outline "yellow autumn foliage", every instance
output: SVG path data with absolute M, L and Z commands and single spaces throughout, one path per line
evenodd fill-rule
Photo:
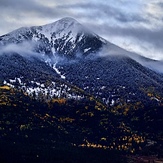
M 11 88 L 9 86 L 5 85 L 4 86 L 0 86 L 0 89 L 6 90 L 10 90 Z

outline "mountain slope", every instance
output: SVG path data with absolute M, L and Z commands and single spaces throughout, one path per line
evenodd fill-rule
M 123 99 L 124 102 L 133 103 L 140 101 L 143 102 L 143 105 L 147 104 L 151 105 L 151 97 L 148 97 L 146 90 L 153 88 L 155 92 L 161 93 L 163 88 L 162 84 L 163 80 L 162 76 L 144 67 L 137 62 L 127 57 L 121 57 L 115 56 L 117 57 L 108 57 L 93 59 L 81 60 L 76 62 L 72 64 L 62 64 L 58 65 L 61 72 L 64 73 L 67 80 L 88 92 L 94 95 L 95 97 L 100 98 L 107 104 L 115 103 L 119 103 L 119 101 Z

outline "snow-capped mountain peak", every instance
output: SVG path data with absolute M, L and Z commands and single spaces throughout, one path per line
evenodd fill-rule
M 78 54 L 87 55 L 91 53 L 93 53 L 99 50 L 105 42 L 103 39 L 88 30 L 73 18 L 66 17 L 66 18 L 61 19 L 53 23 L 41 26 L 25 27 L 21 28 L 10 33 L 0 37 L 0 45 L 17 44 L 25 42 L 25 41 L 32 42 L 32 45 L 35 45 L 35 52 L 42 53 L 48 55 L 48 56 L 53 54 L 63 56 L 70 58 L 74 57 Z
M 61 19 L 53 23 L 41 26 L 42 27 L 37 27 L 36 29 L 38 33 L 44 34 L 49 40 L 51 40 L 51 36 L 55 34 L 55 39 L 64 37 L 65 38 L 68 33 L 69 35 L 69 39 L 73 40 L 74 42 L 76 38 L 78 33 L 82 33 L 82 32 L 87 30 L 78 22 L 75 19 L 67 17 L 62 19 Z
M 63 18 L 55 22 L 50 24 L 44 25 L 41 27 L 45 30 L 46 29 L 51 32 L 56 32 L 63 31 L 63 29 L 66 33 L 66 30 L 77 30 L 77 31 L 81 30 L 82 26 L 81 24 L 74 19 L 69 17 L 64 17 L 66 18 Z

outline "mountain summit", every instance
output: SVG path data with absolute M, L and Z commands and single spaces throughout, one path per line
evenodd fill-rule
M 66 17 L 53 23 L 41 26 L 36 26 L 28 28 L 24 27 L 14 31 L 10 33 L 0 37 L 0 45 L 15 44 L 19 44 L 23 42 L 27 41 L 32 43 L 34 47 L 34 51 L 45 54 L 50 55 L 52 55 L 57 54 L 61 56 L 65 56 L 69 58 L 73 58 L 76 54 L 80 53 L 86 56 L 87 55 L 91 53 L 97 52 L 102 46 L 104 44 L 104 40 L 102 40 L 98 35 L 94 34 L 89 31 L 74 19 Z

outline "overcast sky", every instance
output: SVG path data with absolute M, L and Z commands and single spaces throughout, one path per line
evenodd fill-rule
M 128 50 L 133 51 L 148 57 L 155 59 L 163 59 L 163 0 L 88 0 L 32 0 L 0 0 L 0 35 L 5 34 L 15 29 L 25 26 L 41 25 L 53 22 L 64 17 L 72 17 L 91 30 L 109 41 Z

